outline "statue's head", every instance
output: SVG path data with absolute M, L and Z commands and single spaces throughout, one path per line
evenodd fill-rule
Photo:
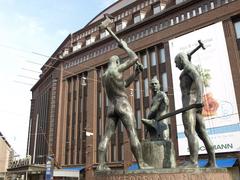
M 120 65 L 120 60 L 119 56 L 113 55 L 115 56 L 111 56 L 111 58 L 109 60 L 109 66 L 115 66 L 113 67 L 118 66 Z
M 151 81 L 151 88 L 153 92 L 155 92 L 159 91 L 161 86 L 160 85 L 159 81 L 158 81 L 157 77 L 153 77 Z
M 189 63 L 187 54 L 182 52 L 178 54 L 177 54 L 175 58 L 175 62 L 176 66 L 179 70 L 182 70 L 185 66 L 188 62 Z

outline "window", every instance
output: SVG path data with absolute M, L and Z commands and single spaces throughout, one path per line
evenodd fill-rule
M 86 46 L 92 44 L 94 41 L 95 43 L 95 37 L 94 36 L 90 36 L 86 38 Z
M 156 66 L 156 55 L 155 51 L 151 51 L 150 54 L 151 62 L 151 66 Z
M 109 32 L 105 30 L 106 31 L 102 31 L 100 34 L 100 39 L 102 39 L 109 35 Z
M 100 91 L 98 94 L 98 104 L 99 102 L 98 107 L 101 108 L 102 106 L 102 93 Z
M 109 105 L 109 100 L 107 96 L 105 96 L 106 99 L 105 100 L 107 108 Z
M 165 52 L 164 48 L 160 48 L 159 50 L 160 62 L 161 63 L 165 63 L 166 59 L 165 56 Z
M 160 4 L 156 4 L 158 5 L 154 5 L 153 8 L 153 14 L 156 14 L 161 12 L 161 9 Z
M 184 21 L 185 17 L 183 13 L 181 16 L 181 21 Z
M 113 161 L 117 161 L 118 160 L 117 156 L 118 158 L 117 153 L 117 146 L 115 144 L 113 147 Z
M 101 118 L 98 118 L 98 133 L 100 136 L 103 135 L 102 125 L 102 121 Z
M 79 49 L 81 49 L 82 45 L 83 44 L 79 42 L 73 45 L 73 51 L 75 51 Z
M 138 14 L 135 14 L 133 19 L 134 23 L 134 24 L 140 22 L 141 20 L 141 18 L 140 13 L 136 13 Z
M 207 12 L 208 10 L 208 5 L 206 3 L 204 6 L 204 12 Z
M 69 52 L 69 48 L 65 48 L 63 52 L 63 56 L 64 56 L 68 55 L 70 51 Z
M 134 24 L 139 22 L 145 18 L 146 12 L 145 11 L 141 11 L 139 12 L 134 14 L 133 17 Z
M 196 16 L 196 10 L 194 10 L 193 9 L 192 14 L 193 17 Z
M 140 85 L 139 81 L 136 81 L 136 99 L 139 99 L 140 97 Z
M 176 4 L 178 4 L 184 2 L 186 0 L 176 0 Z
M 138 110 L 136 112 L 136 119 L 137 129 L 141 129 L 141 112 L 142 111 Z
M 187 19 L 190 19 L 190 12 L 187 12 Z
M 91 38 L 87 38 L 89 39 L 86 39 L 86 45 L 92 44 L 91 43 Z
M 202 7 L 199 7 L 198 10 L 198 14 L 202 14 Z
M 147 55 L 145 54 L 142 55 L 142 60 L 143 68 L 146 69 L 147 67 Z
M 145 112 L 145 116 L 147 119 L 150 109 L 148 108 L 146 108 Z
M 116 32 L 121 31 L 123 29 L 122 26 L 122 22 L 118 22 L 116 25 Z
M 116 24 L 116 32 L 120 31 L 126 27 L 127 25 L 127 21 L 125 20 L 120 20 L 122 21 L 118 21 Z
M 121 147 L 121 160 L 124 160 L 124 144 L 122 144 Z
M 144 95 L 146 98 L 149 94 L 149 91 L 148 80 L 146 77 L 144 80 Z
M 168 84 L 167 77 L 167 73 L 166 72 L 162 74 L 162 85 L 163 91 L 167 92 L 168 90 Z
M 179 23 L 179 17 L 177 15 L 176 19 L 176 23 Z
M 240 20 L 236 22 L 235 21 L 234 26 L 235 30 L 237 39 L 240 39 Z
M 215 5 L 214 6 L 214 2 L 210 2 L 210 5 L 211 9 L 214 9 Z

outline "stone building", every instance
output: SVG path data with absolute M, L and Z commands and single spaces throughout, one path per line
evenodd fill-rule
M 13 151 L 10 145 L 6 139 L 0 131 L 0 179 L 4 179 L 6 177 L 6 173 L 9 165 L 9 163 L 11 160 L 11 156 Z
M 99 30 L 98 26 L 103 21 L 105 12 L 111 14 L 114 18 L 111 28 L 120 38 L 124 39 L 137 54 L 144 67 L 142 74 L 128 89 L 129 99 L 135 112 L 136 120 L 136 126 L 140 140 L 145 138 L 144 128 L 140 120 L 148 113 L 151 101 L 151 93 L 149 89 L 149 82 L 155 75 L 162 85 L 162 90 L 166 92 L 169 98 L 172 112 L 179 107 L 179 94 L 177 89 L 178 83 L 177 70 L 172 62 L 175 54 L 180 51 L 188 51 L 197 46 L 197 40 L 202 40 L 207 46 L 205 51 L 201 50 L 194 55 L 193 63 L 200 62 L 200 71 L 206 74 L 210 71 L 212 81 L 206 78 L 206 91 L 213 90 L 206 95 L 208 100 L 205 111 L 206 126 L 210 135 L 213 139 L 218 159 L 231 157 L 231 166 L 237 163 L 239 155 L 239 144 L 238 139 L 240 132 L 239 122 L 240 98 L 240 0 L 119 0 L 101 12 L 83 28 L 69 35 L 60 45 L 41 69 L 42 73 L 38 82 L 32 87 L 31 114 L 30 113 L 28 152 L 32 157 L 32 164 L 46 164 L 46 157 L 50 155 L 54 157 L 54 165 L 65 170 L 75 170 L 80 171 L 82 177 L 89 179 L 94 177 L 94 172 L 98 162 L 97 148 L 99 142 L 104 132 L 106 112 L 109 104 L 101 83 L 101 77 L 107 65 L 108 59 L 113 55 L 118 55 L 123 58 L 127 55 L 118 47 L 116 41 L 105 31 Z M 107 153 L 107 161 L 112 169 L 127 169 L 135 162 L 131 153 L 128 139 L 123 127 L 120 123 L 116 132 L 109 145 Z M 175 145 L 175 149 L 178 161 L 184 160 L 188 154 L 181 124 L 176 116 L 171 118 L 171 137 Z M 204 159 L 205 155 L 204 147 L 200 145 L 200 159 Z M 210 86 L 207 80 L 211 81 Z

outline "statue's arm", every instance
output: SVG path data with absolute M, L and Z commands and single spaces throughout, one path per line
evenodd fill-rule
M 168 109 L 169 105 L 169 100 L 167 94 L 164 92 L 162 93 L 163 97 L 163 101 L 164 103 L 165 109 Z
M 125 82 L 125 86 L 126 88 L 130 86 L 130 85 L 134 80 L 137 75 L 136 76 L 136 72 L 130 76 Z
M 154 105 L 153 103 L 150 109 L 150 111 L 147 117 L 149 119 L 154 119 L 156 116 L 158 109 L 159 111 L 160 101 L 156 101 L 158 102 L 154 102 Z
M 121 39 L 121 44 L 118 46 L 120 47 L 126 51 L 128 55 L 128 57 L 125 62 L 118 66 L 118 71 L 121 72 L 122 72 L 134 65 L 137 62 L 138 58 L 138 57 L 135 52 L 128 47 L 126 42 L 122 40 Z
M 125 87 L 127 88 L 136 78 L 139 74 L 141 71 L 142 73 L 143 67 L 144 66 L 140 63 L 136 63 L 135 70 L 135 71 L 125 82 Z

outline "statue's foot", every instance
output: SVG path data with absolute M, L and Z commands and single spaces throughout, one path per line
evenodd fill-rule
M 140 164 L 139 162 L 139 168 L 142 169 L 154 169 L 154 167 L 150 166 L 146 163 L 145 162 L 141 162 Z
M 184 168 L 198 168 L 199 167 L 197 163 L 193 163 L 189 161 L 187 161 L 182 164 L 177 167 Z
M 111 169 L 104 163 L 105 164 L 100 164 L 98 165 L 96 170 L 99 171 L 110 171 Z
M 214 162 L 208 161 L 208 163 L 203 167 L 210 168 L 217 168 L 216 162 Z

